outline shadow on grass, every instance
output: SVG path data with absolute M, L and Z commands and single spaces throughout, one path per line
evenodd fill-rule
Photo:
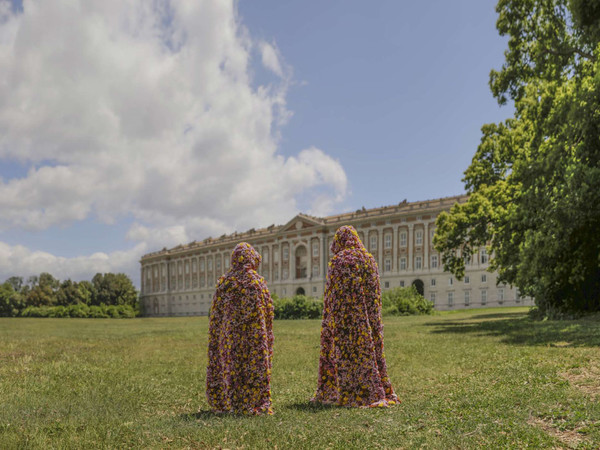
M 600 322 L 599 318 L 557 321 L 536 321 L 526 317 L 521 313 L 500 314 L 474 315 L 468 318 L 458 320 L 429 322 L 424 325 L 432 328 L 431 333 L 494 336 L 501 337 L 501 342 L 509 344 L 534 346 L 551 345 L 563 347 L 600 347 Z
M 180 414 L 180 419 L 184 421 L 190 421 L 205 420 L 227 416 L 223 413 L 216 413 L 210 410 L 202 410 L 194 413 L 188 413 Z
M 340 407 L 336 405 L 323 404 L 307 401 L 305 402 L 300 402 L 291 404 L 284 407 L 287 409 L 292 409 L 297 411 L 313 413 L 317 413 L 327 411 L 334 409 L 340 409 Z

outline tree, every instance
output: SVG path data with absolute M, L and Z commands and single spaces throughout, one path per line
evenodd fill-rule
M 464 260 L 486 245 L 492 256 L 490 269 L 499 271 L 498 281 L 516 285 L 523 294 L 533 296 L 541 313 L 549 316 L 600 310 L 600 102 L 600 2 L 593 0 L 499 0 L 496 9 L 499 14 L 497 27 L 501 35 L 508 35 L 509 39 L 502 70 L 490 72 L 490 88 L 500 104 L 514 100 L 515 115 L 503 123 L 483 125 L 481 142 L 463 179 L 469 200 L 438 216 L 434 245 L 442 253 L 443 266 L 460 278 L 464 273 Z
M 117 274 L 111 273 L 102 274 L 98 273 L 92 278 L 92 284 L 94 288 L 94 296 L 92 301 L 94 305 L 98 305 L 102 304 L 109 305 L 129 305 L 134 306 L 137 301 L 137 291 L 128 276 L 122 273 Z
M 26 295 L 26 302 L 28 306 L 51 306 L 55 304 L 57 300 L 56 293 L 60 285 L 60 281 L 52 276 L 51 274 L 44 272 L 38 277 L 30 277 L 29 279 L 32 286 Z
M 19 292 L 15 290 L 12 278 L 16 278 L 17 277 L 12 277 L 4 283 L 0 285 L 0 317 L 12 317 L 18 315 L 19 311 L 24 308 L 22 298 Z
M 16 276 L 12 276 L 6 280 L 6 283 L 9 283 L 12 287 L 14 291 L 19 292 L 23 286 L 24 281 L 22 277 Z

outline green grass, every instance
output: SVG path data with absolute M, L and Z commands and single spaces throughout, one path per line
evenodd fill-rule
M 403 403 L 391 409 L 354 409 L 315 407 L 307 402 L 316 387 L 320 321 L 275 321 L 275 354 L 272 385 L 275 416 L 265 417 L 215 416 L 208 409 L 204 394 L 207 334 L 206 317 L 120 320 L 90 319 L 0 319 L 0 448 L 87 448 L 91 447 L 196 448 L 387 448 L 564 447 L 597 448 L 600 441 L 600 319 L 553 322 L 531 322 L 526 316 L 526 308 L 466 311 L 434 316 L 385 318 L 385 345 L 390 377 Z

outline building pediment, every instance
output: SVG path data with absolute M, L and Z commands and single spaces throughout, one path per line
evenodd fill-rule
M 280 232 L 299 231 L 321 226 L 324 224 L 316 218 L 302 214 L 298 214 L 287 223 L 281 228 Z

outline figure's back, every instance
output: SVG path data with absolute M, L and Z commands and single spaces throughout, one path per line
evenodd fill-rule
M 228 411 L 249 414 L 270 413 L 271 400 L 270 395 L 270 378 L 273 340 L 272 329 L 273 305 L 264 279 L 256 271 L 261 257 L 249 244 L 240 243 L 233 252 L 231 268 L 218 282 L 211 309 L 209 324 L 209 339 L 207 377 L 207 398 L 210 405 L 215 411 L 222 412 Z

